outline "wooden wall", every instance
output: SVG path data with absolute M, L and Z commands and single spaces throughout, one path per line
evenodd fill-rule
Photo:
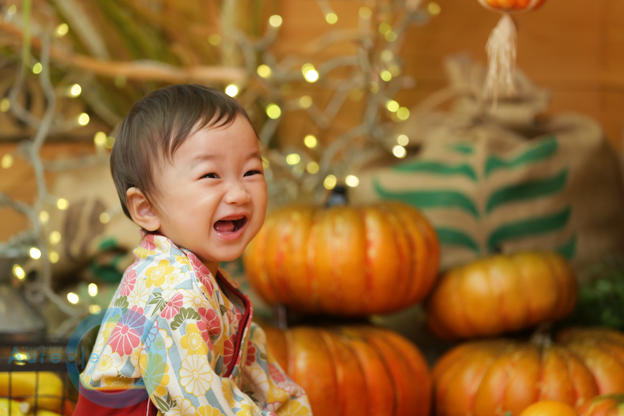
M 548 0 L 542 8 L 534 12 L 516 16 L 518 31 L 518 64 L 536 83 L 550 89 L 553 94 L 551 112 L 574 111 L 592 116 L 602 124 L 610 140 L 620 150 L 624 120 L 624 3 L 620 0 Z M 489 33 L 496 23 L 498 15 L 482 8 L 476 0 L 436 0 L 443 11 L 426 26 L 411 28 L 402 51 L 405 62 L 405 72 L 416 79 L 416 86 L 400 95 L 402 105 L 414 105 L 431 93 L 443 87 L 446 83 L 442 63 L 445 56 L 467 50 L 477 60 L 486 61 L 484 47 Z M 340 19 L 336 26 L 328 26 L 315 0 L 283 0 L 269 12 L 280 13 L 285 19 L 275 50 L 277 57 L 300 52 L 302 45 L 316 38 L 329 28 L 356 27 L 358 9 L 365 3 L 348 0 L 332 0 L 331 4 Z M 31 203 L 36 189 L 31 169 L 18 162 L 12 169 L 0 171 L 0 191 Z M 0 242 L 28 224 L 25 219 L 7 209 L 0 209 Z M 74 154 L 89 151 L 90 144 L 49 144 L 44 153 L 54 158 L 61 154 Z M 281 132 L 286 136 L 297 138 L 308 132 L 303 120 L 284 124 Z M 348 46 L 337 46 L 322 51 L 316 58 L 321 59 L 349 52 Z M 13 144 L 0 144 L 0 156 L 12 148 Z M 353 104 L 346 111 L 351 118 L 359 106 Z

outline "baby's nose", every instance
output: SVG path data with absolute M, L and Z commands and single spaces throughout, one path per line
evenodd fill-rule
M 225 202 L 229 204 L 244 204 L 250 200 L 250 196 L 246 188 L 241 184 L 237 183 L 228 191 L 225 197 Z

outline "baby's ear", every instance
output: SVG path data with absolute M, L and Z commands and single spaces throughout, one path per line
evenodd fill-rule
M 137 188 L 131 186 L 126 193 L 126 204 L 133 221 L 142 228 L 148 231 L 157 231 L 160 227 L 160 220 L 143 192 Z

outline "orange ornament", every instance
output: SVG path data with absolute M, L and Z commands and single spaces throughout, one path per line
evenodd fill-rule
M 419 211 L 405 204 L 389 202 L 362 207 L 340 206 L 321 208 L 300 205 L 282 208 L 268 217 L 262 229 L 248 247 L 243 257 L 248 278 L 255 291 L 270 305 L 284 305 L 293 310 L 305 313 L 322 313 L 346 316 L 362 316 L 399 310 L 423 299 L 433 286 L 438 270 L 440 253 L 437 236 L 431 225 Z
M 556 401 L 541 401 L 531 405 L 524 410 L 519 416 L 579 416 L 579 415 L 572 406 L 568 405 L 568 404 Z
M 389 330 L 369 326 L 321 327 L 295 327 L 283 332 L 271 326 L 263 326 L 267 337 L 267 344 L 269 351 L 291 379 L 301 386 L 308 395 L 314 415 L 327 416 L 429 416 L 431 407 L 431 373 L 424 359 L 417 347 L 401 336 Z

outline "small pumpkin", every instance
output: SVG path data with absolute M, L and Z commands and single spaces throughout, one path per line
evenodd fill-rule
M 508 12 L 519 12 L 530 11 L 535 9 L 542 5 L 546 0 L 478 0 L 481 5 L 491 10 L 497 11 Z
M 533 404 L 527 407 L 519 416 L 579 416 L 579 415 L 572 406 L 558 401 L 546 400 L 548 401 L 541 401 Z
M 598 328 L 581 329 L 577 328 L 560 331 L 555 342 L 540 334 L 530 342 L 523 342 L 501 339 L 465 343 L 446 353 L 436 364 L 433 370 L 436 416 L 481 416 L 504 415 L 507 411 L 516 416 L 533 403 L 544 400 L 560 401 L 576 407 L 598 395 L 624 391 L 624 334 L 613 330 Z
M 574 307 L 577 299 L 577 283 L 572 267 L 564 258 L 553 252 L 523 252 L 509 255 L 496 255 L 453 268 L 442 275 L 425 304 L 428 326 L 434 334 L 444 339 L 460 339 L 474 337 L 497 335 L 530 327 L 545 321 L 556 321 L 568 315 Z
M 388 202 L 364 207 L 336 206 L 327 209 L 301 205 L 282 208 L 268 217 L 262 229 L 248 247 L 244 256 L 245 269 L 252 287 L 270 305 L 284 305 L 295 311 L 306 313 L 322 313 L 346 316 L 357 316 L 391 312 L 407 307 L 424 298 L 434 284 L 439 264 L 439 249 L 437 236 L 433 228 L 420 212 L 408 205 L 396 202 Z
M 587 402 L 578 408 L 578 413 L 582 416 L 624 416 L 624 394 L 613 394 L 611 395 L 606 395 L 598 396 Z
M 429 369 L 420 351 L 403 337 L 389 330 L 369 326 L 321 327 L 295 327 L 284 332 L 269 326 L 263 326 L 266 332 L 268 349 L 288 375 L 305 390 L 309 397 L 313 414 L 339 416 L 365 415 L 372 416 L 428 416 L 431 406 L 431 377 Z

